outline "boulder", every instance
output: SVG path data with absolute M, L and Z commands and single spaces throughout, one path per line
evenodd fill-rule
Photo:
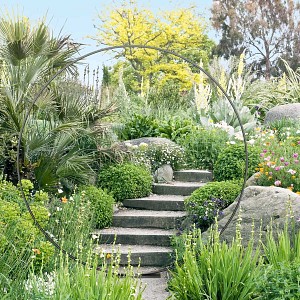
M 300 103 L 290 103 L 292 104 L 288 104 L 276 106 L 269 110 L 266 114 L 264 122 L 266 124 L 283 119 L 300 119 Z
M 253 186 L 257 186 L 258 184 L 257 185 L 257 180 L 256 178 L 257 174 L 260 174 L 258 173 L 253 174 L 249 179 L 248 177 L 248 180 L 246 182 L 245 187 Z
M 148 144 L 149 145 L 153 144 L 158 145 L 169 145 L 176 146 L 177 144 L 170 140 L 166 138 L 154 137 L 144 137 L 135 139 L 132 140 L 128 140 L 121 143 L 128 144 L 130 144 L 134 146 L 136 145 L 138 146 L 142 143 Z
M 168 183 L 172 182 L 173 178 L 173 171 L 172 167 L 168 164 L 164 164 L 156 170 L 154 174 L 154 178 L 155 182 L 160 183 Z
M 267 230 L 271 226 L 281 228 L 283 228 L 287 219 L 291 213 L 295 216 L 295 220 L 299 219 L 300 213 L 300 198 L 298 194 L 294 193 L 287 189 L 276 187 L 248 186 L 250 187 L 245 188 L 242 198 L 240 208 L 234 216 L 228 226 L 222 234 L 220 238 L 229 242 L 235 237 L 237 224 L 240 219 L 242 240 L 245 246 L 249 240 L 250 241 L 253 223 L 255 229 L 254 244 L 258 244 L 259 240 L 260 226 L 261 226 L 262 241 L 264 242 Z M 219 229 L 223 228 L 229 219 L 236 205 L 236 201 L 223 211 L 223 218 L 218 223 Z M 300 222 L 296 221 L 296 227 L 300 229 Z

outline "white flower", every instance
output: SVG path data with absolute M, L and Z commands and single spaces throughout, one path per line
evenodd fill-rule
M 62 211 L 62 208 L 58 207 L 56 207 L 57 212 L 58 211 Z
M 59 188 L 58 191 L 59 194 L 63 193 L 63 190 Z

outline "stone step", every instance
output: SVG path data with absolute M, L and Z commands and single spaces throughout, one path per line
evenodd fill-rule
M 120 210 L 116 212 L 113 217 L 113 222 L 112 226 L 116 227 L 145 228 L 152 228 L 171 229 L 178 228 L 185 217 L 186 217 L 187 213 L 183 211 L 164 211 L 142 210 L 128 209 L 126 210 Z
M 175 230 L 155 229 L 151 228 L 134 228 L 114 227 L 100 230 L 95 230 L 92 234 L 94 241 L 100 244 L 110 244 L 115 242 L 117 244 L 147 245 L 162 246 L 170 246 L 170 237 L 176 234 L 178 232 Z
M 118 253 L 120 254 L 120 265 L 124 266 L 128 264 L 128 255 L 130 252 L 130 263 L 132 266 L 136 266 L 140 264 L 142 266 L 155 266 L 157 267 L 162 266 L 166 266 L 170 264 L 172 260 L 172 248 L 168 247 L 153 246 L 147 245 L 130 245 L 126 244 L 118 245 L 112 245 L 103 244 L 95 246 L 94 252 L 99 253 L 103 253 L 107 258 L 107 254 Z
M 154 194 L 165 195 L 178 195 L 187 196 L 197 189 L 205 185 L 207 183 L 195 182 L 188 182 L 174 181 L 170 183 L 154 183 L 153 186 L 152 190 Z
M 207 182 L 212 181 L 213 177 L 212 172 L 207 170 L 182 170 L 178 171 L 174 171 L 174 179 L 175 181 L 188 182 Z
M 180 211 L 184 210 L 184 198 L 186 197 L 179 195 L 158 195 L 154 194 L 144 198 L 131 199 L 127 199 L 122 202 L 125 207 L 132 208 L 144 209 L 153 210 L 163 210 Z

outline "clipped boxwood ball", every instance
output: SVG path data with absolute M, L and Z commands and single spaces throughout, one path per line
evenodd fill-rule
M 95 227 L 101 229 L 110 226 L 112 223 L 114 198 L 110 195 L 101 189 L 91 185 L 87 186 L 81 186 L 80 190 L 83 196 L 86 201 L 90 201 L 93 212 L 93 219 Z
M 117 201 L 121 201 L 125 199 L 144 197 L 150 195 L 152 188 L 152 177 L 149 171 L 144 167 L 136 165 L 129 163 L 123 163 L 125 164 L 113 165 L 108 167 L 100 171 L 98 179 L 98 184 L 100 188 L 106 189 L 111 192 L 113 196 Z
M 239 179 L 244 177 L 245 163 L 245 152 L 243 144 L 230 144 L 221 151 L 214 166 L 214 179 L 217 181 L 222 181 L 226 180 Z M 260 148 L 253 146 L 248 146 L 248 178 L 256 172 L 255 169 L 258 165 L 260 161 L 259 152 L 260 154 Z

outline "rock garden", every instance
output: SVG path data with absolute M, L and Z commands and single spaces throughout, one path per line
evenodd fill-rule
M 148 59 L 145 69 L 134 69 L 129 60 L 104 69 L 101 74 L 94 72 L 91 82 L 79 77 L 76 59 L 79 46 L 67 38 L 55 37 L 45 22 L 32 23 L 26 18 L 0 16 L 0 23 L 0 234 L 0 299 L 119 299 L 238 300 L 251 299 L 300 299 L 300 98 L 300 73 L 283 60 L 284 71 L 268 80 L 261 79 L 258 71 L 245 64 L 245 53 L 231 58 L 225 68 L 218 57 L 212 58 L 212 46 L 209 42 L 201 55 L 201 64 L 220 84 L 219 88 L 200 72 L 185 62 L 171 61 L 167 55 L 160 57 L 164 63 L 157 71 Z M 161 291 L 156 293 L 156 283 L 148 291 L 143 280 L 148 277 L 166 278 Z M 170 73 L 170 62 L 185 68 Z M 220 87 L 227 93 L 239 115 L 235 113 Z M 137 59 L 143 52 L 135 52 Z

